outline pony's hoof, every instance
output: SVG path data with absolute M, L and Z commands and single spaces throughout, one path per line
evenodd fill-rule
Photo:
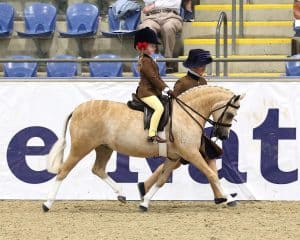
M 124 196 L 119 195 L 117 198 L 119 202 L 120 201 L 122 203 L 126 203 L 126 197 Z
M 235 200 L 233 201 L 225 203 L 228 205 L 226 206 L 233 207 L 237 206 L 237 201 Z
M 142 205 L 139 205 L 139 208 L 141 212 L 147 212 L 148 210 L 148 208 Z
M 42 204 L 42 208 L 44 212 L 48 212 L 49 210 L 49 208 L 44 204 Z

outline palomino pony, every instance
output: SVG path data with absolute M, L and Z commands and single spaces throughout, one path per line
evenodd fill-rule
M 158 156 L 158 144 L 146 142 L 147 134 L 143 127 L 143 113 L 129 109 L 124 103 L 101 100 L 95 100 L 86 102 L 80 105 L 70 114 L 65 123 L 63 135 L 54 145 L 50 152 L 48 162 L 48 171 L 52 172 L 57 174 L 53 187 L 49 193 L 48 199 L 43 205 L 44 211 L 48 211 L 51 207 L 56 197 L 57 192 L 63 180 L 80 160 L 93 150 L 96 150 L 96 159 L 92 171 L 109 185 L 116 192 L 119 201 L 123 202 L 127 201 L 122 192 L 122 188 L 112 179 L 108 175 L 105 170 L 107 164 L 113 151 L 117 151 L 130 156 L 141 157 L 141 158 Z M 166 181 L 174 165 L 178 159 L 182 157 L 191 163 L 207 177 L 215 193 L 216 197 L 227 199 L 227 203 L 235 200 L 224 189 L 221 184 L 217 175 L 211 170 L 199 151 L 203 129 L 206 121 L 210 121 L 214 126 L 215 136 L 221 139 L 226 139 L 229 135 L 232 120 L 236 114 L 243 96 L 235 95 L 230 91 L 221 87 L 204 85 L 196 87 L 189 90 L 180 95 L 177 100 L 173 102 L 172 132 L 174 137 L 174 141 L 167 141 L 167 157 L 164 165 L 164 169 L 158 181 L 149 191 L 144 197 L 143 201 L 140 205 L 141 210 L 147 210 L 151 199 L 156 192 Z M 63 162 L 63 153 L 65 146 L 65 139 L 67 126 L 70 119 L 71 150 L 65 162 Z M 170 129 L 170 122 L 166 127 L 166 132 L 168 136 Z M 212 115 L 213 121 L 208 118 Z

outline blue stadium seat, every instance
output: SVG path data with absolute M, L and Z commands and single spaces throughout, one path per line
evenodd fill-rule
M 102 32 L 103 35 L 107 37 L 129 36 L 134 36 L 134 33 L 137 27 L 140 22 L 141 14 L 141 10 L 139 9 L 132 13 L 127 15 L 125 19 L 121 21 L 117 18 L 114 16 L 111 6 L 108 11 L 109 28 L 109 32 Z
M 89 63 L 90 69 L 90 73 L 91 77 L 122 77 L 123 71 L 123 66 L 121 62 L 91 62 Z M 119 56 L 111 54 L 101 54 L 99 55 L 98 55 L 94 58 L 113 59 L 120 58 Z
M 46 67 L 47 69 L 47 76 L 50 77 L 72 77 L 77 75 L 77 63 L 75 62 L 48 62 Z M 54 58 L 56 59 L 75 59 L 75 57 L 70 55 L 59 55 Z
M 0 37 L 6 37 L 10 35 L 13 31 L 13 27 L 14 11 L 13 7 L 9 4 L 5 3 L 0 3 Z
M 67 32 L 60 32 L 60 36 L 63 37 L 87 37 L 95 35 L 97 32 L 99 21 L 99 10 L 95 5 L 87 3 L 78 3 L 72 5 L 68 7 L 67 12 Z
M 291 58 L 298 59 L 299 59 L 299 61 L 291 62 L 286 62 L 286 76 L 300 76 L 300 54 L 295 55 L 291 56 Z
M 24 8 L 25 29 L 25 32 L 17 32 L 20 37 L 51 37 L 55 30 L 56 20 L 56 9 L 53 5 L 44 3 L 33 3 Z
M 166 63 L 164 62 L 157 62 L 159 68 L 159 72 L 160 76 L 166 76 Z M 138 71 L 138 64 L 139 63 L 136 62 L 132 63 L 131 67 L 133 74 L 134 77 L 139 77 L 140 75 Z M 153 54 L 152 57 L 154 59 L 158 59 L 165 58 L 160 54 Z
M 7 62 L 9 63 L 4 63 L 4 76 L 7 77 L 36 77 L 37 73 L 37 69 L 38 65 L 36 62 L 17 62 L 19 63 L 13 62 Z M 17 56 L 12 56 L 12 59 L 34 59 L 30 56 L 20 55 L 15 55 Z

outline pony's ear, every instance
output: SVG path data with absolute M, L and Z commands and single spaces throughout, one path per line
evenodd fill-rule
M 233 100 L 234 103 L 240 99 L 240 95 L 236 95 Z
M 242 93 L 240 96 L 239 100 L 240 98 L 240 100 L 244 99 L 244 98 L 246 95 L 246 93 Z
M 245 97 L 245 93 L 243 93 L 243 94 L 235 96 L 235 97 L 233 101 L 233 102 L 237 102 L 235 101 L 241 100 Z

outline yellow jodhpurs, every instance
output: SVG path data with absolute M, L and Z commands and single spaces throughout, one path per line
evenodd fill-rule
M 154 110 L 150 121 L 149 136 L 151 137 L 156 135 L 156 134 L 160 119 L 164 111 L 164 108 L 157 96 L 153 95 L 152 96 L 141 98 L 141 100 Z

